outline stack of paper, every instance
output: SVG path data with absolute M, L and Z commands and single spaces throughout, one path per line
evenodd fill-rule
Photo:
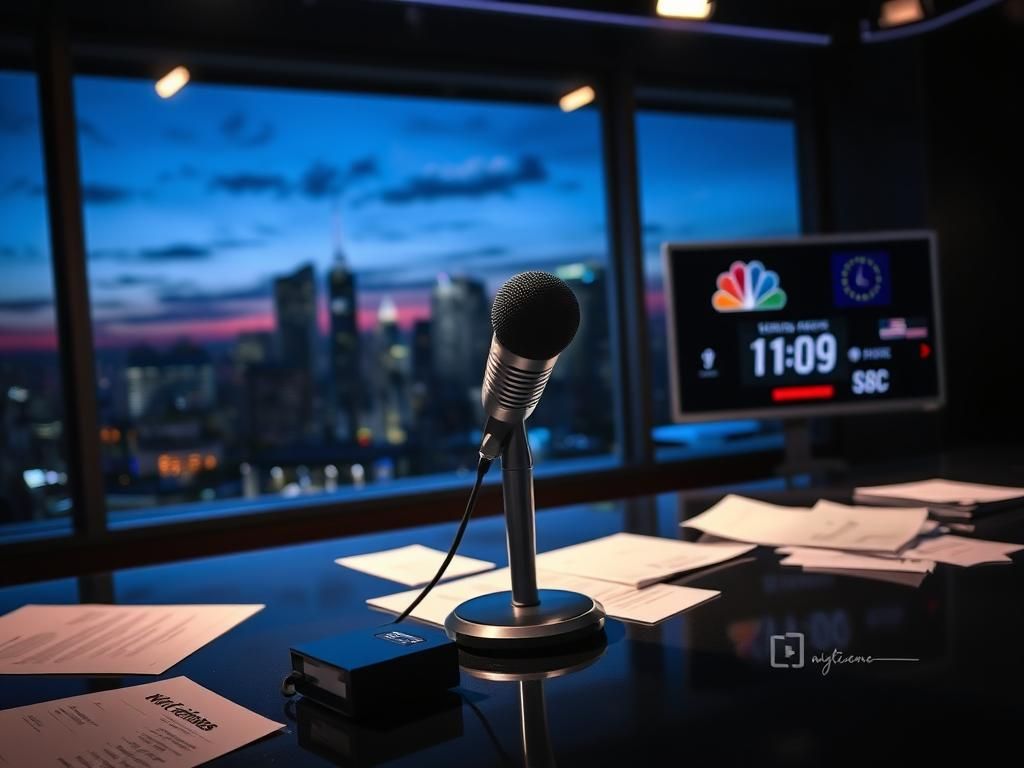
M 731 495 L 707 511 L 680 524 L 717 537 L 772 546 L 783 556 L 782 565 L 802 567 L 805 571 L 871 578 L 916 586 L 941 562 L 962 566 L 1011 562 L 1009 555 L 1024 548 L 1020 545 L 987 541 L 946 534 L 937 522 L 926 519 L 928 511 L 925 507 L 894 507 L 888 508 L 849 506 L 821 500 L 811 508 L 785 507 Z
M 855 488 L 854 499 L 866 503 L 877 503 L 895 505 L 925 506 L 934 517 L 944 520 L 959 521 L 969 520 L 1009 508 L 1024 507 L 1024 488 L 977 484 L 935 478 L 927 480 L 907 483 Z
M 646 624 L 654 624 L 718 596 L 719 591 L 662 584 L 656 584 L 642 590 L 611 582 L 546 571 L 537 570 L 538 582 L 541 588 L 570 590 L 584 594 L 601 603 L 608 615 L 621 620 Z M 444 583 L 434 588 L 412 613 L 413 617 L 432 624 L 443 625 L 446 618 L 458 605 L 468 599 L 495 592 L 509 591 L 510 587 L 510 574 L 507 568 L 502 569 Z M 415 589 L 368 600 L 368 605 L 397 614 L 404 610 L 420 592 Z

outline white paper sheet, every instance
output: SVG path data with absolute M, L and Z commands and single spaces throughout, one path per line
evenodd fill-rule
M 830 568 L 805 566 L 801 569 L 808 573 L 816 573 L 879 581 L 915 588 L 919 587 L 926 577 L 928 573 L 899 572 L 851 569 Z
M 660 584 L 643 589 L 636 589 L 615 583 L 558 573 L 538 570 L 538 583 L 543 588 L 571 590 L 585 594 L 601 603 L 608 615 L 621 620 L 646 624 L 655 624 L 718 596 L 719 591 Z M 510 590 L 510 578 L 508 568 L 498 570 L 438 585 L 411 614 L 414 618 L 441 626 L 452 610 L 465 600 L 493 592 Z M 394 613 L 401 613 L 417 595 L 418 589 L 367 600 L 369 605 Z
M 159 674 L 262 609 L 264 605 L 123 605 L 84 604 L 80 605 L 26 605 L 0 618 L 0 674 Z
M 949 504 L 972 505 L 995 502 L 1024 497 L 1024 488 L 979 484 L 933 478 L 927 480 L 896 484 L 855 488 L 855 492 L 859 495 L 899 499 L 924 504 Z
M 790 545 L 866 551 L 897 551 L 917 535 L 927 517 L 927 508 L 905 508 L 852 507 L 821 500 L 813 509 L 780 506 L 730 494 L 704 513 L 684 521 L 680 525 L 724 538 L 770 546 Z
M 1010 554 L 1024 549 L 1022 545 L 968 538 L 954 535 L 945 535 L 919 542 L 914 547 L 901 552 L 902 557 L 926 558 L 945 563 L 966 567 L 989 563 L 1011 563 Z
M 788 547 L 777 550 L 780 554 L 788 555 L 781 561 L 781 565 L 811 567 L 885 571 L 890 572 L 928 573 L 934 570 L 935 562 L 923 559 L 909 559 L 897 557 L 875 557 L 871 555 L 816 548 Z
M 258 715 L 202 687 L 185 677 L 177 677 L 168 680 L 77 696 L 0 711 L 0 765 L 22 768 L 73 766 L 80 768 L 99 768 L 103 766 L 133 766 L 137 768 L 190 768 L 214 759 L 281 729 L 284 725 Z
M 410 586 L 424 585 L 433 578 L 447 553 L 417 544 L 404 547 L 378 552 L 336 559 L 335 562 L 339 565 L 378 577 Z M 445 573 L 445 579 L 469 575 L 494 568 L 496 564 L 489 562 L 455 554 Z
M 615 582 L 638 588 L 666 580 L 672 576 L 729 560 L 753 550 L 756 545 L 731 542 L 719 543 L 696 543 L 628 533 L 618 533 L 598 539 L 539 554 L 537 558 L 537 567 L 544 570 Z

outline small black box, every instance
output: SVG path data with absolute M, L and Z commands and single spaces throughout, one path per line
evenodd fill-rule
M 397 715 L 408 705 L 437 698 L 461 682 L 457 646 L 441 631 L 424 627 L 390 624 L 348 633 L 297 646 L 291 649 L 291 665 L 298 678 L 295 683 L 296 692 L 351 717 L 375 716 L 384 714 Z

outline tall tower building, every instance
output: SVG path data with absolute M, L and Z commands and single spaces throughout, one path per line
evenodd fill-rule
M 437 396 L 446 407 L 455 410 L 465 410 L 466 416 L 457 420 L 468 422 L 448 426 L 460 429 L 476 421 L 476 412 L 479 407 L 479 391 L 491 335 L 488 302 L 484 283 L 468 277 L 451 277 L 441 274 L 432 292 L 431 303 L 433 370 Z
M 303 391 L 292 394 L 310 407 L 306 411 L 312 414 L 313 392 L 316 371 L 317 299 L 314 268 L 312 264 L 306 264 L 290 275 L 280 277 L 274 280 L 274 301 L 276 320 L 276 343 L 278 360 L 284 368 L 305 372 Z M 312 417 L 309 424 L 302 425 L 301 431 L 308 434 L 313 431 Z
M 408 366 L 409 349 L 403 342 L 401 329 L 398 324 L 397 308 L 390 297 L 384 296 L 378 311 L 378 355 L 379 395 L 378 400 L 385 438 L 387 442 L 395 445 L 404 443 L 408 440 L 405 428 L 408 405 L 407 382 L 406 370 Z
M 335 261 L 328 273 L 328 304 L 330 325 L 329 356 L 331 383 L 333 394 L 333 420 L 335 437 L 340 441 L 354 440 L 359 426 L 359 413 L 364 406 L 361 385 L 359 334 L 357 320 L 356 276 L 348 267 L 344 252 L 339 245 L 335 252 Z

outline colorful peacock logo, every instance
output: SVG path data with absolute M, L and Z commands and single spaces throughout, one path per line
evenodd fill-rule
M 781 289 L 777 273 L 766 269 L 761 262 L 756 260 L 748 263 L 737 261 L 732 263 L 729 270 L 720 274 L 717 279 L 717 289 L 712 300 L 713 308 L 719 312 L 735 312 L 779 310 L 786 306 L 787 294 Z

